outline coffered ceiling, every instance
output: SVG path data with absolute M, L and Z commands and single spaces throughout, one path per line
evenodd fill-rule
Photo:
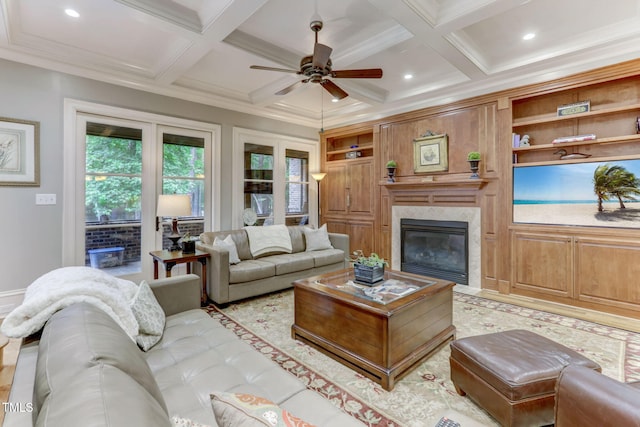
M 640 0 L 198 0 L 0 0 L 0 57 L 133 88 L 314 127 L 330 127 L 372 119 L 558 77 L 638 57 L 640 42 Z M 308 26 L 315 13 L 325 22 L 317 41 L 332 48 L 331 58 L 333 70 L 383 68 L 382 79 L 328 78 L 350 95 L 336 103 L 318 83 L 304 83 L 283 96 L 274 94 L 306 77 L 297 74 L 250 69 L 251 65 L 299 70 L 301 57 L 313 54 L 314 34 Z M 64 13 L 70 7 L 80 15 L 74 18 Z M 522 40 L 528 32 L 536 35 L 531 40 Z

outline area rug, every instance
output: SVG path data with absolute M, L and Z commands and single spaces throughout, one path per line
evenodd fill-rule
M 490 416 L 467 398 L 458 396 L 450 379 L 449 362 L 449 346 L 445 345 L 396 384 L 392 392 L 385 391 L 381 386 L 310 347 L 291 338 L 291 326 L 293 322 L 293 291 L 289 290 L 229 305 L 221 310 L 212 305 L 204 309 L 211 315 L 263 354 L 300 379 L 311 389 L 316 391 L 353 416 L 370 426 L 383 427 L 405 426 L 409 427 L 434 426 L 444 411 L 454 410 L 489 426 L 498 425 Z M 605 375 L 625 381 L 640 379 L 640 334 L 572 318 L 499 302 L 470 295 L 454 292 L 454 311 L 453 320 L 458 338 L 513 329 L 527 329 L 568 346 L 600 364 Z

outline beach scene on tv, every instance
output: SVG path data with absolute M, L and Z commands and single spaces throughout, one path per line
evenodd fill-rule
M 634 228 L 640 227 L 640 159 L 615 161 L 518 167 L 513 169 L 513 221 L 519 223 L 531 223 L 586 226 Z

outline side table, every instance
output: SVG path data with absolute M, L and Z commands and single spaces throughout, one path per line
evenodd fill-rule
M 171 270 L 176 264 L 185 263 L 187 264 L 187 274 L 191 274 L 191 263 L 197 261 L 202 264 L 202 284 L 201 301 L 202 305 L 206 304 L 208 300 L 206 288 L 207 279 L 206 278 L 206 267 L 207 259 L 211 256 L 206 252 L 197 250 L 193 253 L 184 253 L 180 251 L 158 250 L 160 251 L 152 251 L 148 253 L 153 257 L 154 269 L 154 279 L 158 279 L 158 263 L 159 261 L 163 263 L 165 267 L 165 273 L 166 277 L 171 277 Z

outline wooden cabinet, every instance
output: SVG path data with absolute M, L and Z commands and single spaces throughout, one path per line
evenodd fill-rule
M 373 191 L 373 164 L 372 159 L 359 159 L 352 162 L 334 162 L 327 165 L 326 169 L 328 178 L 326 187 L 328 194 L 326 204 L 326 215 L 346 215 L 357 214 L 370 216 L 373 215 L 374 198 Z
M 612 238 L 598 235 L 582 236 L 577 233 L 560 234 L 523 231 L 515 230 L 512 235 L 513 267 L 513 293 L 528 296 L 539 297 L 595 309 L 601 309 L 606 306 L 608 311 L 626 315 L 637 316 L 640 312 L 640 290 L 637 285 L 637 278 L 640 273 L 640 242 L 636 240 Z
M 640 224 L 636 227 L 627 223 L 617 226 L 608 223 L 584 226 L 567 221 L 568 216 L 555 226 L 552 219 L 546 224 L 515 222 L 511 216 L 511 293 L 560 302 L 577 306 L 637 317 L 640 313 L 640 293 L 635 283 L 640 272 Z M 582 163 L 583 178 L 592 189 L 595 169 L 600 164 L 614 165 L 623 160 L 640 159 L 640 137 L 638 126 L 640 114 L 640 76 L 632 75 L 608 80 L 600 79 L 590 83 L 571 83 L 562 88 L 558 86 L 529 95 L 523 95 L 511 98 L 511 130 L 514 135 L 529 135 L 530 146 L 511 146 L 513 172 L 511 179 L 515 176 L 532 176 L 516 168 Z M 564 213 L 572 208 L 571 188 L 564 188 L 565 182 L 560 181 L 549 190 L 550 195 L 535 193 L 520 180 L 512 186 L 527 189 L 511 196 L 523 198 L 523 194 L 536 194 L 535 200 L 540 203 L 562 203 Z M 590 106 L 579 113 L 564 115 L 558 114 L 558 106 L 588 102 Z M 581 196 L 587 202 L 593 196 L 594 216 L 600 214 L 596 207 L 599 200 L 591 190 L 587 196 Z M 589 135 L 587 139 L 568 142 L 553 142 L 559 138 L 584 136 Z M 604 208 L 611 210 L 619 208 L 617 203 Z M 625 218 L 636 208 L 626 209 Z M 568 174 L 569 168 L 561 170 Z
M 359 249 L 367 253 L 374 251 L 375 233 L 375 181 L 373 147 L 373 134 L 370 128 L 364 131 L 360 130 L 354 133 L 337 134 L 333 136 L 323 136 L 323 171 L 327 172 L 326 178 L 322 181 L 321 220 L 326 223 L 329 231 L 349 234 L 351 250 Z

